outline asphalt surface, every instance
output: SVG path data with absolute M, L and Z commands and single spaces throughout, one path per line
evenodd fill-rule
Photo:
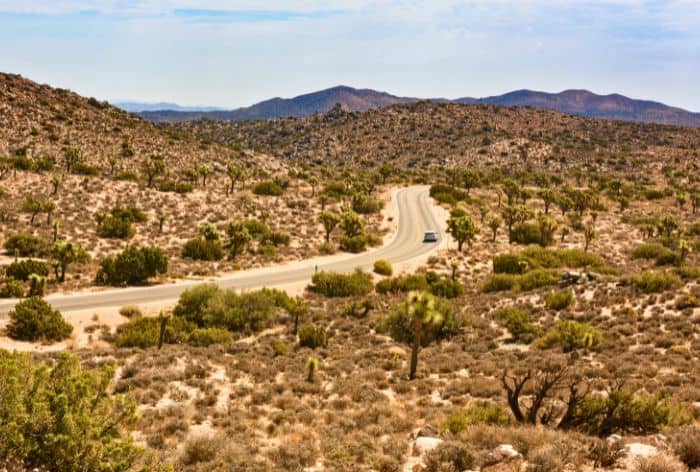
M 112 307 L 119 307 L 129 304 L 147 304 L 176 300 L 184 290 L 200 284 L 214 282 L 222 287 L 246 290 L 267 287 L 275 287 L 310 281 L 315 270 L 341 272 L 351 272 L 357 268 L 371 270 L 374 262 L 379 259 L 386 259 L 395 264 L 408 261 L 432 251 L 444 238 L 428 193 L 428 186 L 415 186 L 399 190 L 396 194 L 396 202 L 398 209 L 398 226 L 395 235 L 386 245 L 355 256 L 340 259 L 332 256 L 325 261 L 321 259 L 296 262 L 275 268 L 265 268 L 242 271 L 224 277 L 154 286 L 105 290 L 93 292 L 80 292 L 69 295 L 50 295 L 45 299 L 56 309 L 63 312 L 71 312 Z M 0 318 L 5 317 L 18 300 L 0 300 Z M 423 243 L 423 233 L 428 230 L 437 231 L 438 243 Z

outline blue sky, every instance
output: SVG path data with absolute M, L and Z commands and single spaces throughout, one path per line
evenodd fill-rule
M 186 105 L 244 106 L 275 96 L 288 97 L 340 84 L 378 89 L 405 96 L 434 97 L 489 96 L 520 88 L 554 91 L 581 87 L 600 93 L 618 92 L 637 98 L 648 98 L 700 112 L 700 0 L 333 0 L 0 0 L 0 70 L 107 100 L 171 101 Z

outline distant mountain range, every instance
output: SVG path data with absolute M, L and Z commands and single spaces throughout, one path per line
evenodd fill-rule
M 454 100 L 442 99 L 427 99 L 436 102 L 449 102 L 475 105 L 482 104 L 549 109 L 569 114 L 596 118 L 676 125 L 694 127 L 700 127 L 700 113 L 695 113 L 651 101 L 632 99 L 618 94 L 606 95 L 598 95 L 586 90 L 569 90 L 556 94 L 526 90 L 520 90 L 497 96 L 482 98 L 473 98 L 467 97 Z M 288 99 L 275 98 L 247 107 L 228 111 L 222 110 L 185 110 L 173 108 L 169 109 L 144 111 L 139 114 L 147 119 L 158 122 L 168 122 L 187 121 L 203 118 L 234 121 L 267 119 L 289 117 L 304 117 L 327 112 L 337 104 L 350 111 L 365 111 L 401 103 L 411 103 L 426 99 L 400 97 L 383 92 L 367 89 L 355 89 L 344 85 Z
M 224 110 L 224 108 L 216 107 L 210 107 L 204 106 L 200 107 L 192 106 L 182 106 L 175 103 L 165 102 L 160 102 L 152 103 L 148 102 L 126 101 L 117 101 L 111 104 L 125 111 L 136 113 L 156 111 L 164 110 L 186 112 L 206 112 Z

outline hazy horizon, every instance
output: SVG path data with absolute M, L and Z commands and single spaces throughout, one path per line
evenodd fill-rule
M 556 92 L 568 89 L 586 89 L 602 95 L 617 93 L 634 98 L 656 101 L 693 111 L 700 111 L 696 80 L 700 70 L 700 3 L 689 0 L 593 0 L 569 2 L 558 0 L 525 0 L 514 5 L 503 0 L 437 1 L 391 0 L 338 0 L 331 6 L 318 0 L 256 2 L 252 0 L 172 0 L 95 0 L 36 1 L 0 0 L 0 57 L 3 70 L 108 101 L 171 102 L 185 107 L 200 106 L 234 109 L 275 97 L 292 97 L 342 84 L 388 92 L 394 95 L 427 98 L 486 97 L 520 89 Z

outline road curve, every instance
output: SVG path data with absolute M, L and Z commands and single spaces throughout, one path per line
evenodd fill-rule
M 358 268 L 370 270 L 377 259 L 386 259 L 397 265 L 433 251 L 444 237 L 426 186 L 414 186 L 401 189 L 395 193 L 396 204 L 398 209 L 398 227 L 392 239 L 384 246 L 355 256 L 319 258 L 312 261 L 300 261 L 273 268 L 264 268 L 241 271 L 231 275 L 207 280 L 190 281 L 161 285 L 90 292 L 80 292 L 69 295 L 51 294 L 45 299 L 55 308 L 63 312 L 70 312 L 111 307 L 118 307 L 129 304 L 144 304 L 165 301 L 176 300 L 184 290 L 203 283 L 213 282 L 225 288 L 248 289 L 282 286 L 310 280 L 316 268 L 320 271 L 350 272 Z M 0 318 L 5 317 L 18 300 L 2 300 L 0 304 Z M 439 241 L 435 243 L 422 243 L 423 233 L 428 229 L 437 231 Z

